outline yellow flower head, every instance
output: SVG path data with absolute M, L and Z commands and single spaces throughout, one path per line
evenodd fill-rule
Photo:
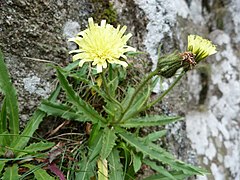
M 85 30 L 80 32 L 77 37 L 68 40 L 75 42 L 79 47 L 79 49 L 71 51 L 70 53 L 78 53 L 73 56 L 73 61 L 80 59 L 79 65 L 80 67 L 86 62 L 91 62 L 94 67 L 96 64 L 97 72 L 102 72 L 102 68 L 107 68 L 107 63 L 113 63 L 122 65 L 123 67 L 127 67 L 128 64 L 124 61 L 119 59 L 122 58 L 126 60 L 124 53 L 131 51 L 135 51 L 135 48 L 126 45 L 127 41 L 133 35 L 129 34 L 125 35 L 124 34 L 127 28 L 128 27 L 124 26 L 120 29 L 120 25 L 116 28 L 109 24 L 106 24 L 106 20 L 102 20 L 100 25 L 94 23 L 93 18 L 88 18 L 89 27 Z
M 188 38 L 188 51 L 192 52 L 194 54 L 195 58 L 195 59 L 197 63 L 208 56 L 209 56 L 216 53 L 216 46 L 210 41 L 206 39 L 204 39 L 200 36 L 196 35 L 189 35 Z

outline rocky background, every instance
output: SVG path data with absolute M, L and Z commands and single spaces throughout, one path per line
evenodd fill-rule
M 78 31 L 86 27 L 88 17 L 93 17 L 98 22 L 103 18 L 107 19 L 109 23 L 127 25 L 129 30 L 133 35 L 130 44 L 147 53 L 149 61 L 155 66 L 157 61 L 157 49 L 161 43 L 163 53 L 171 52 L 176 49 L 185 51 L 188 34 L 197 34 L 212 40 L 218 46 L 218 53 L 208 59 L 197 68 L 189 73 L 164 101 L 161 107 L 163 111 L 186 116 L 186 122 L 177 123 L 167 127 L 169 131 L 167 138 L 169 149 L 179 158 L 191 163 L 201 165 L 209 170 L 210 174 L 205 177 L 197 177 L 197 179 L 236 180 L 240 179 L 240 78 L 240 0 L 129 0 L 80 0 L 0 0 L 0 47 L 4 53 L 6 62 L 9 68 L 14 83 L 18 91 L 22 126 L 26 123 L 29 116 L 42 98 L 46 98 L 55 84 L 53 71 L 45 63 L 50 62 L 65 66 L 70 60 L 68 50 L 75 47 L 67 42 L 67 38 L 74 36 Z M 163 87 L 167 87 L 170 80 L 163 83 Z M 158 92 L 162 90 L 157 87 L 155 91 Z

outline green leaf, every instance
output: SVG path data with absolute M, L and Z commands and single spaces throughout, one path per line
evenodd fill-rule
M 141 158 L 138 154 L 134 154 L 133 152 L 132 156 L 133 154 L 133 166 L 135 173 L 140 169 L 142 164 Z
M 71 103 L 75 105 L 78 110 L 87 118 L 88 118 L 88 120 L 94 123 L 98 123 L 100 119 L 100 121 L 105 122 L 106 120 L 101 116 L 98 113 L 95 109 L 86 102 L 79 97 L 70 85 L 65 77 L 62 73 L 60 69 L 61 68 L 57 68 L 57 75 L 60 83 L 68 98 Z
M 24 151 L 23 153 L 19 153 L 18 156 L 19 157 L 20 157 L 25 154 L 30 153 L 45 151 L 45 150 L 49 149 L 55 145 L 55 143 L 49 142 L 39 142 L 37 143 L 33 143 L 26 147 L 25 147 L 23 151 Z
M 23 149 L 26 151 L 32 152 L 43 151 L 49 149 L 55 145 L 55 143 L 51 142 L 40 142 L 36 143 L 33 143 L 28 146 L 25 148 Z
M 135 148 L 137 149 L 135 150 L 142 152 L 145 157 L 150 157 L 148 158 L 153 159 L 158 160 L 158 161 L 168 165 L 172 168 L 178 171 L 182 171 L 186 174 L 193 175 L 203 175 L 207 172 L 202 169 L 189 165 L 174 158 L 173 156 L 166 152 L 166 153 L 162 150 L 164 149 L 159 148 L 159 151 L 158 151 L 148 144 L 149 145 L 144 144 L 144 141 L 139 138 L 136 137 L 126 131 L 126 130 L 118 128 L 119 134 L 119 136 L 131 146 Z
M 109 180 L 124 180 L 123 173 L 123 169 L 122 165 L 120 161 L 119 150 L 118 152 L 117 148 L 114 148 L 111 152 L 109 156 L 108 155 L 109 167 L 109 171 L 110 169 L 109 176 Z
M 40 167 L 34 165 L 28 164 L 24 165 L 24 166 L 30 169 L 30 171 L 32 171 L 34 175 L 37 180 L 55 180 L 55 178 L 49 175 L 46 170 L 45 170 Z
M 165 135 L 166 135 L 167 130 L 166 132 L 166 130 L 163 130 L 159 131 L 153 132 L 149 134 L 145 137 L 144 136 L 145 142 L 152 142 L 157 140 Z
M 13 164 L 13 165 L 14 166 L 5 168 L 5 171 L 3 175 L 2 180 L 18 180 L 19 178 L 18 172 L 18 168 L 17 164 Z
M 71 71 L 73 69 L 77 68 L 79 65 L 79 60 L 75 61 L 71 63 L 69 63 L 66 67 L 62 68 L 66 71 Z
M 183 120 L 183 118 L 182 117 L 172 116 L 174 117 L 169 116 L 159 115 L 151 115 L 153 116 L 148 116 L 136 118 L 129 119 L 128 121 L 123 124 L 120 125 L 123 127 L 129 128 L 138 127 L 157 126 L 165 125 L 176 121 Z
M 146 159 L 142 162 L 144 163 L 152 168 L 152 169 L 166 177 L 170 180 L 170 179 L 172 180 L 176 180 L 176 178 L 169 173 L 167 169 L 165 169 L 161 166 L 157 165 L 156 162 L 153 162 L 149 160 Z
M 118 76 L 117 76 L 107 84 L 108 88 L 110 91 L 111 96 L 115 97 L 116 95 L 116 93 L 115 92 L 118 86 L 119 82 Z
M 115 141 L 117 138 L 113 129 L 109 129 L 107 126 L 104 130 L 103 134 L 102 147 L 100 155 L 102 159 L 106 159 L 109 155 L 111 152 L 113 148 L 116 144 L 115 145 Z
M 6 105 L 7 111 L 9 111 L 9 120 L 8 122 L 11 135 L 12 134 L 19 134 L 19 118 L 18 105 L 16 91 L 14 87 L 11 82 L 7 68 L 4 62 L 4 60 L 2 52 L 0 50 L 0 70 L 1 74 L 0 79 L 0 88 L 3 92 L 5 96 L 6 100 Z M 14 136 L 13 135 L 13 139 L 15 139 L 18 137 Z
M 103 132 L 99 131 L 99 135 L 96 140 L 95 147 L 94 145 L 93 149 L 89 149 L 87 157 L 83 157 L 81 161 L 80 160 L 79 165 L 80 169 L 79 172 L 76 172 L 76 179 L 82 179 L 82 180 L 86 179 L 90 179 L 91 176 L 95 170 L 96 162 L 99 156 L 100 150 L 101 152 L 102 144 L 102 133 Z
M 1 160 L 0 161 L 0 175 L 1 175 L 1 173 L 7 161 Z M 1 177 L 1 176 L 0 176 L 0 177 Z
M 2 108 L 0 114 L 0 134 L 6 131 L 7 131 L 7 115 L 6 104 L 6 100 L 5 97 L 2 103 Z
M 27 144 L 29 140 L 32 136 L 34 132 L 38 129 L 39 125 L 42 121 L 46 114 L 46 113 L 38 109 L 34 112 L 33 116 L 30 119 L 20 136 L 14 141 L 12 142 L 11 147 L 13 147 L 15 149 L 23 149 Z M 55 101 L 60 91 L 60 86 L 58 86 L 52 93 L 48 99 L 50 101 Z
M 181 173 L 183 172 L 175 171 L 169 171 L 169 172 L 174 178 L 178 180 L 182 180 L 187 178 L 191 176 L 187 174 L 185 174 Z M 157 174 L 153 175 L 144 179 L 145 180 L 169 180 L 169 177 L 167 177 L 161 174 Z
M 49 115 L 51 115 L 61 117 L 64 119 L 70 120 L 74 120 L 78 121 L 83 122 L 87 121 L 86 117 L 81 114 L 77 112 L 72 108 L 66 105 L 61 104 L 57 103 L 49 102 L 51 101 L 44 100 L 40 106 L 39 109 L 43 111 Z
M 121 102 L 122 106 L 126 108 L 127 106 L 130 102 L 130 100 L 133 95 L 135 91 L 135 88 L 129 86 L 126 93 L 125 97 L 122 102 L 122 104 Z
M 128 121 L 129 119 L 130 118 L 138 114 L 138 112 L 142 107 L 146 105 L 147 99 L 148 101 L 150 94 L 151 96 L 151 87 L 148 83 L 147 87 L 137 94 L 137 95 L 136 97 L 134 93 L 132 96 L 134 96 L 133 102 L 131 106 L 129 107 L 128 108 L 129 103 L 128 105 L 124 107 L 127 111 L 125 113 L 122 119 L 122 121 Z
M 0 154 L 3 153 L 4 153 L 5 149 L 4 147 L 7 146 L 9 146 L 10 143 L 12 138 L 11 139 L 11 135 L 9 135 L 8 131 L 6 131 L 0 134 Z
M 14 149 L 23 149 L 27 144 L 29 140 L 35 131 L 38 127 L 40 123 L 45 115 L 45 113 L 39 110 L 38 110 L 36 111 L 35 111 L 29 122 L 28 121 L 27 125 L 20 136 L 14 141 L 13 142 L 11 145 Z

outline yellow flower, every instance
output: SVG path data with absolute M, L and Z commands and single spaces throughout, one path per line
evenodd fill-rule
M 192 52 L 194 54 L 195 58 L 195 59 L 197 63 L 208 56 L 209 56 L 216 53 L 216 46 L 210 41 L 206 39 L 204 39 L 200 36 L 196 35 L 189 35 L 188 38 L 188 51 Z
M 73 61 L 80 59 L 79 65 L 80 67 L 86 62 L 92 62 L 92 66 L 96 66 L 98 74 L 100 71 L 101 73 L 103 68 L 107 68 L 108 63 L 114 64 L 113 63 L 122 65 L 123 67 L 127 67 L 128 64 L 124 61 L 127 58 L 124 54 L 130 51 L 135 51 L 135 48 L 126 45 L 127 41 L 133 35 L 129 34 L 125 35 L 124 34 L 127 28 L 128 27 L 124 26 L 120 29 L 120 25 L 115 28 L 111 24 L 106 24 L 106 20 L 102 20 L 100 25 L 94 23 L 93 18 L 88 18 L 89 27 L 85 30 L 80 32 L 77 37 L 68 40 L 75 42 L 79 47 L 79 49 L 71 51 L 70 53 L 78 53 L 73 56 Z M 124 60 L 120 60 L 122 57 Z

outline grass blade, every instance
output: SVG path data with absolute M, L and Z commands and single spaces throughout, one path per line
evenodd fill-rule
M 5 96 L 6 100 L 6 105 L 7 109 L 9 112 L 9 122 L 8 122 L 11 135 L 12 134 L 19 134 L 19 118 L 18 105 L 16 91 L 14 87 L 11 82 L 7 68 L 4 62 L 4 60 L 2 52 L 0 50 L 0 70 L 1 74 L 0 79 L 0 88 L 3 92 Z M 15 139 L 18 137 L 14 136 L 13 135 L 13 139 Z
M 32 138 L 33 133 L 38 129 L 39 125 L 42 121 L 46 114 L 46 113 L 38 109 L 34 112 L 34 114 L 33 115 L 26 126 L 21 134 L 11 145 L 14 149 L 23 149 L 27 144 L 30 138 L 31 136 Z M 52 93 L 48 99 L 50 101 L 55 101 L 58 94 L 59 94 L 60 90 L 60 86 L 59 85 L 53 93 L 52 91 Z

